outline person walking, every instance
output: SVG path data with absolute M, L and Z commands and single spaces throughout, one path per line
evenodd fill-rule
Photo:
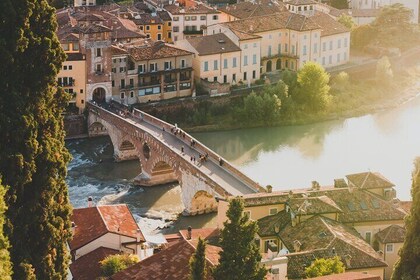
M 182 146 L 181 149 L 182 154 L 184 154 L 184 146 Z

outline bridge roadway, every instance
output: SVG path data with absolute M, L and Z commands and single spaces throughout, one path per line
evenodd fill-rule
M 188 134 L 182 131 L 186 135 L 185 139 L 178 135 L 180 134 L 175 135 L 166 127 L 164 132 L 163 130 L 163 126 L 159 126 L 146 120 L 144 112 L 134 109 L 133 113 L 131 113 L 126 110 L 124 119 L 128 122 L 158 139 L 168 147 L 177 153 L 178 155 L 197 167 L 202 172 L 206 174 L 216 183 L 231 195 L 238 196 L 245 194 L 255 193 L 261 191 L 266 191 L 255 182 L 250 183 L 250 179 L 244 175 L 243 175 L 248 180 L 245 180 L 236 174 L 224 167 L 227 166 L 236 170 L 231 164 L 221 157 L 212 151 L 209 154 L 208 160 L 199 165 L 199 154 L 206 154 L 205 149 L 199 149 L 203 147 L 208 150 L 210 149 L 208 148 Z M 109 109 L 108 110 L 115 114 L 119 114 L 119 108 Z M 194 139 L 196 143 L 195 147 L 191 147 L 189 140 Z M 196 163 L 191 162 L 191 156 L 195 156 L 196 160 Z M 220 166 L 218 160 L 220 157 L 223 161 L 223 166 Z M 167 125 L 171 125 L 156 118 L 159 121 Z M 184 153 L 180 150 L 184 146 Z M 147 116 L 155 118 L 149 115 Z

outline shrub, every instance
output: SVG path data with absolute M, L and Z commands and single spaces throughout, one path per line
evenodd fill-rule
M 125 254 L 119 254 L 115 255 L 111 255 L 106 258 L 100 262 L 101 268 L 104 276 L 110 276 L 131 266 L 139 262 L 140 261 L 138 256 L 130 254 L 131 255 Z

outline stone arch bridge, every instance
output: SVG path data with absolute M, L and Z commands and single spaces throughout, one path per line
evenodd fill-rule
M 115 103 L 100 105 L 87 102 L 87 108 L 89 113 L 88 120 L 88 129 L 90 137 L 105 135 L 110 136 L 114 149 L 114 158 L 118 161 L 140 159 L 141 173 L 136 177 L 136 181 L 139 185 L 150 186 L 178 181 L 182 190 L 181 194 L 185 215 L 195 215 L 214 211 L 218 208 L 215 197 L 224 198 L 231 195 L 240 195 L 266 191 L 261 186 L 239 171 L 235 167 L 194 138 L 195 144 L 192 148 L 190 144 L 193 138 L 187 133 L 183 136 L 173 134 L 171 130 L 174 126 L 139 110 L 135 109 L 131 112 L 121 105 Z M 198 161 L 199 154 L 208 154 L 208 159 L 200 165 Z M 196 157 L 196 163 L 191 161 L 191 155 Z M 219 158 L 224 162 L 220 166 Z

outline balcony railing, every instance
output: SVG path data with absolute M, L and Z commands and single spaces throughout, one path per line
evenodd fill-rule
M 187 35 L 201 35 L 203 34 L 203 30 L 184 30 L 183 33 Z
M 139 87 L 143 87 L 156 85 L 160 85 L 160 81 L 158 80 L 156 81 L 151 81 L 140 83 L 138 85 Z

